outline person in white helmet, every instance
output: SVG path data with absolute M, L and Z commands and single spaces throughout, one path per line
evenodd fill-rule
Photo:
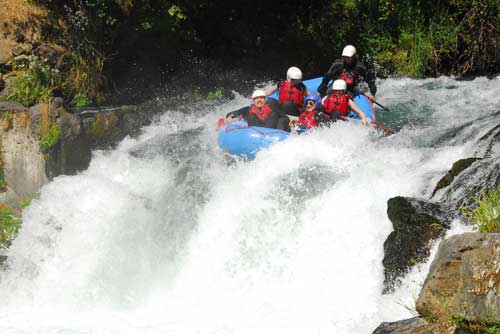
M 242 116 L 247 120 L 248 126 L 256 126 L 270 128 L 274 128 L 289 132 L 291 131 L 289 126 L 290 120 L 286 115 L 282 113 L 279 103 L 273 99 L 266 100 L 266 95 L 265 91 L 261 89 L 258 89 L 253 92 L 252 97 L 253 102 L 250 106 L 231 112 L 226 115 L 226 120 L 231 120 L 236 117 Z
M 293 116 L 299 116 L 303 109 L 304 97 L 310 94 L 309 93 L 306 87 L 302 82 L 302 71 L 296 67 L 290 67 L 287 71 L 287 77 L 285 81 L 281 81 L 266 90 L 267 95 L 270 95 L 278 90 L 279 103 L 282 105 L 282 109 L 285 114 Z
M 347 90 L 349 93 L 354 95 L 357 88 L 357 84 L 363 80 L 367 82 L 371 95 L 372 102 L 374 101 L 377 90 L 375 83 L 375 74 L 373 68 L 367 68 L 366 65 L 359 61 L 355 47 L 351 45 L 344 46 L 342 53 L 342 59 L 337 59 L 331 66 L 328 71 L 324 74 L 323 79 L 317 90 L 319 95 L 324 96 L 327 94 L 328 83 L 332 80 L 341 79 L 345 81 L 347 85 Z
M 346 93 L 347 86 L 346 82 L 341 79 L 336 79 L 333 83 L 328 95 L 323 98 L 322 103 L 324 109 L 327 114 L 331 120 L 344 119 L 346 118 L 350 110 L 351 110 L 358 114 L 361 120 L 363 125 L 367 125 L 369 122 L 364 113 L 363 112 L 350 97 L 350 95 Z

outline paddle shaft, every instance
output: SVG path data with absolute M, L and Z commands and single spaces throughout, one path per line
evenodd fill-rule
M 389 108 L 386 107 L 374 100 L 372 102 L 384 109 L 388 111 L 390 111 Z M 369 99 L 371 98 L 368 95 L 361 91 L 357 89 L 355 90 L 357 91 L 365 96 Z

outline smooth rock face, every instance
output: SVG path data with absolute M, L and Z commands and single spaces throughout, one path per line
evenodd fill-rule
M 455 162 L 448 174 L 440 181 L 434 190 L 433 197 L 438 200 L 456 208 L 463 206 L 470 208 L 475 207 L 474 197 L 486 189 L 497 188 L 500 184 L 500 123 L 490 129 L 478 141 L 474 154 L 474 158 L 463 159 Z M 497 121 L 495 117 L 492 123 Z
M 4 165 L 4 172 L 7 183 L 17 196 L 21 198 L 33 198 L 40 188 L 49 181 L 45 173 L 45 159 L 39 147 L 38 142 L 29 135 L 29 129 L 14 127 L 8 131 L 0 131 L 0 135 L 2 144 L 2 153 Z
M 417 301 L 417 309 L 420 314 L 426 317 L 433 317 L 439 319 L 439 315 L 446 314 L 453 319 L 462 319 L 471 323 L 494 324 L 500 323 L 500 233 L 467 233 L 460 235 L 454 236 L 443 241 L 433 262 Z
M 412 198 L 400 197 L 395 197 L 388 200 L 388 216 L 393 225 L 394 229 L 384 243 L 384 249 L 385 255 L 383 260 L 383 264 L 385 269 L 385 283 L 386 291 L 390 290 L 400 277 L 401 277 L 414 265 L 427 259 L 430 254 L 431 241 L 443 236 L 445 232 L 445 230 L 449 228 L 450 216 L 448 212 L 438 204 L 428 202 Z
M 435 333 L 433 330 L 433 325 L 428 323 L 423 319 L 419 317 L 415 317 L 413 318 L 390 323 L 385 322 L 378 326 L 372 334 L 431 334 Z

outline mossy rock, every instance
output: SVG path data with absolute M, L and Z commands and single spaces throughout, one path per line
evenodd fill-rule
M 462 159 L 455 162 L 452 166 L 451 170 L 449 170 L 447 174 L 438 182 L 432 194 L 433 197 L 436 192 L 448 186 L 453 182 L 454 178 L 460 174 L 463 171 L 472 165 L 476 160 L 480 160 L 480 158 L 465 158 L 467 159 Z
M 96 113 L 91 127 L 88 131 L 88 134 L 92 137 L 98 139 L 104 138 L 110 136 L 116 125 L 119 118 L 112 112 L 108 113 Z

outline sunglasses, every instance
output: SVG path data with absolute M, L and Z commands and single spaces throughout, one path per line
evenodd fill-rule
M 314 105 L 317 103 L 315 101 L 309 100 L 308 102 L 307 100 L 307 105 Z

